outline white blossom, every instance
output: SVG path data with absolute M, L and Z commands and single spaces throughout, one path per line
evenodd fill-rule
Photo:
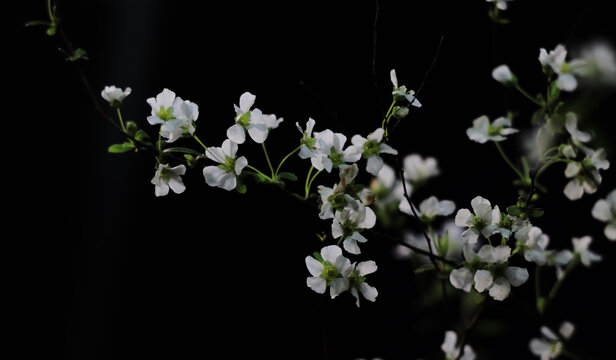
M 504 85 L 510 85 L 514 83 L 515 83 L 516 79 L 515 77 L 508 66 L 503 64 L 504 65 L 500 65 L 493 69 L 492 74 L 493 79 Z
M 577 124 L 578 122 L 578 118 L 576 114 L 572 112 L 566 113 L 565 127 L 567 131 L 571 136 L 571 138 L 576 145 L 580 145 L 581 143 L 585 143 L 591 140 L 591 134 L 578 130 Z
M 152 125 L 164 124 L 166 122 L 175 118 L 173 111 L 175 107 L 177 107 L 182 100 L 176 97 L 176 93 L 166 88 L 154 98 L 149 98 L 145 101 L 151 106 L 151 114 L 146 120 Z
M 335 133 L 327 128 L 325 131 L 317 132 L 315 134 L 316 144 L 315 142 L 316 150 L 313 156 L 311 156 L 311 162 L 315 169 L 320 171 L 325 170 L 330 173 L 333 168 L 337 168 L 345 164 L 344 159 L 344 152 L 343 147 L 346 141 L 346 136 L 340 133 Z
M 403 171 L 404 177 L 411 185 L 416 186 L 423 184 L 430 178 L 434 177 L 440 174 L 436 158 L 432 157 L 423 158 L 420 154 L 409 154 L 403 158 Z
M 589 250 L 589 246 L 592 240 L 591 236 L 585 236 L 580 238 L 573 238 L 572 241 L 574 249 L 574 254 L 578 256 L 583 265 L 589 267 L 592 262 L 596 262 L 601 260 L 602 258 L 601 256 Z
M 390 70 L 390 77 L 393 87 L 392 95 L 397 98 L 401 98 L 405 99 L 413 106 L 418 107 L 422 106 L 420 102 L 416 99 L 414 90 L 407 90 L 406 85 L 399 86 L 397 77 L 395 69 Z
M 384 134 L 384 130 L 382 128 L 378 128 L 366 138 L 359 135 L 353 136 L 351 140 L 352 145 L 347 148 L 344 152 L 344 161 L 353 163 L 359 161 L 363 156 L 367 161 L 366 171 L 376 177 L 383 166 L 384 162 L 380 155 L 384 153 L 396 155 L 399 153 L 390 146 L 382 142 Z
M 183 165 L 179 165 L 175 167 L 171 168 L 166 164 L 158 164 L 158 166 L 154 176 L 150 182 L 155 185 L 155 196 L 164 196 L 168 194 L 170 188 L 177 194 L 183 193 L 185 190 L 185 186 L 182 181 L 181 176 L 185 174 L 187 168 Z
M 549 237 L 538 227 L 529 224 L 515 233 L 515 239 L 524 245 L 524 256 L 527 261 L 535 263 L 539 265 L 543 265 L 547 262 L 546 248 L 549 242 Z
M 553 73 L 557 75 L 556 84 L 559 89 L 565 91 L 574 91 L 577 87 L 578 83 L 576 77 L 573 75 L 581 72 L 584 67 L 584 61 L 580 60 L 574 60 L 570 62 L 566 62 L 567 50 L 561 43 L 548 53 L 544 48 L 540 48 L 539 60 L 545 71 Z
M 592 216 L 596 219 L 607 224 L 604 229 L 604 234 L 609 240 L 616 241 L 616 190 L 612 190 L 605 199 L 599 199 L 594 205 L 592 209 Z
M 445 353 L 445 360 L 457 360 L 460 355 L 461 350 L 457 345 L 457 334 L 453 331 L 450 330 L 445 333 L 445 337 L 444 341 L 441 346 L 441 350 Z M 464 347 L 463 355 L 458 359 L 462 360 L 475 360 L 476 356 L 470 345 L 466 344 Z
M 360 300 L 359 293 L 366 299 L 372 302 L 376 300 L 378 293 L 377 289 L 365 282 L 365 276 L 369 274 L 373 273 L 377 270 L 377 266 L 375 262 L 370 260 L 361 262 L 357 265 L 353 264 L 351 273 L 349 276 L 349 288 L 351 293 L 356 299 L 356 305 L 360 307 Z
M 336 211 L 332 225 L 332 235 L 334 239 L 340 238 L 344 241 L 343 246 L 346 251 L 352 254 L 360 254 L 361 252 L 358 243 L 364 243 L 368 240 L 360 233 L 364 229 L 369 229 L 375 226 L 376 220 L 376 216 L 373 210 L 368 207 L 363 205 L 360 201 L 355 200 L 351 202 L 341 211 Z
M 605 152 L 603 148 L 595 150 L 584 147 L 583 149 L 587 155 L 581 162 L 571 161 L 568 163 L 564 173 L 566 177 L 571 179 L 566 185 L 563 191 L 567 198 L 571 200 L 576 200 L 581 198 L 584 193 L 591 194 L 595 193 L 602 179 L 599 170 L 605 170 L 609 168 L 610 164 L 606 157 Z
M 431 222 L 438 216 L 447 216 L 452 214 L 455 210 L 455 202 L 448 200 L 438 200 L 434 195 L 420 202 L 418 212 L 423 222 Z M 403 198 L 399 205 L 399 210 L 409 215 L 414 215 L 407 198 Z
M 101 95 L 110 105 L 115 108 L 119 108 L 126 97 L 131 94 L 132 90 L 129 86 L 124 90 L 113 85 L 111 86 L 105 86 L 103 90 L 101 91 Z
M 503 117 L 500 117 L 491 122 L 487 116 L 483 115 L 473 121 L 473 126 L 467 129 L 466 133 L 470 140 L 480 143 L 485 143 L 488 141 L 492 141 L 499 142 L 505 140 L 506 136 L 518 132 L 516 128 L 511 128 L 511 119 Z
M 449 277 L 450 282 L 455 288 L 460 289 L 468 293 L 471 289 L 473 285 L 474 278 L 474 274 L 466 267 L 461 268 L 452 270 Z
M 462 234 L 463 239 L 467 242 L 473 244 L 477 242 L 479 235 L 481 235 L 486 239 L 493 235 L 500 223 L 501 219 L 501 213 L 498 205 L 493 208 L 488 200 L 480 196 L 477 196 L 471 200 L 471 204 L 474 214 L 469 209 L 459 209 L 454 220 L 457 226 L 468 228 Z
M 248 160 L 243 156 L 236 159 L 236 154 L 239 146 L 233 141 L 227 139 L 223 142 L 222 147 L 209 147 L 206 151 L 206 156 L 210 159 L 220 164 L 216 166 L 208 166 L 203 169 L 203 174 L 207 184 L 214 187 L 219 187 L 228 191 L 237 187 L 237 178 L 241 173 L 244 167 L 248 165 Z
M 512 0 L 486 0 L 486 2 L 493 2 L 498 9 L 503 10 L 507 10 L 508 8 L 508 1 L 514 1 Z
M 538 356 L 542 360 L 547 360 L 557 358 L 561 353 L 563 349 L 563 343 L 559 338 L 551 329 L 546 326 L 542 326 L 540 329 L 542 336 L 541 338 L 532 338 L 529 343 L 529 348 L 532 354 Z M 575 328 L 571 322 L 565 321 L 561 325 L 559 329 L 560 336 L 567 341 L 572 335 Z
M 602 41 L 596 41 L 583 47 L 581 51 L 580 58 L 583 62 L 584 66 L 578 71 L 580 76 L 596 84 L 610 86 L 616 86 L 616 53 L 611 45 Z
M 240 97 L 239 106 L 234 105 L 236 115 L 235 120 L 235 124 L 228 128 L 227 133 L 228 138 L 238 144 L 241 144 L 245 142 L 247 132 L 251 139 L 257 143 L 263 143 L 267 138 L 270 129 L 276 128 L 283 120 L 278 118 L 274 115 L 266 115 L 258 108 L 252 109 L 256 99 L 256 96 L 248 92 L 244 92 Z
M 298 156 L 303 159 L 307 159 L 315 156 L 315 152 L 316 138 L 314 138 L 312 134 L 316 121 L 310 117 L 307 122 L 305 131 L 297 122 L 296 126 L 302 135 L 302 139 L 300 140 L 301 146 Z
M 325 293 L 327 286 L 330 286 L 330 297 L 334 298 L 349 288 L 349 276 L 353 270 L 350 260 L 346 258 L 342 255 L 342 249 L 335 245 L 330 245 L 322 248 L 320 252 L 320 259 L 309 256 L 305 258 L 306 265 L 309 271 L 312 276 L 307 278 L 307 286 L 316 292 L 321 294 Z

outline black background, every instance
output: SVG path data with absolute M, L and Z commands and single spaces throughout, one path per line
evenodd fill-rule
M 11 338 L 21 358 L 78 359 L 212 358 L 235 358 L 242 356 L 289 359 L 349 359 L 379 356 L 386 359 L 439 358 L 444 331 L 452 328 L 457 316 L 455 308 L 445 312 L 438 299 L 428 307 L 423 301 L 424 283 L 408 264 L 391 260 L 392 244 L 372 239 L 361 249 L 380 266 L 368 281 L 379 289 L 378 301 L 356 308 L 350 295 L 331 300 L 306 288 L 304 258 L 322 246 L 314 234 L 328 230 L 330 224 L 319 220 L 314 210 L 273 188 L 250 184 L 245 196 L 206 186 L 199 167 L 185 175 L 186 192 L 156 199 L 150 180 L 156 171 L 151 153 L 107 154 L 108 145 L 123 141 L 122 136 L 98 117 L 73 67 L 58 50 L 58 39 L 46 37 L 43 28 L 24 28 L 26 21 L 46 18 L 45 1 L 27 1 L 13 11 L 5 37 L 6 78 L 14 76 L 7 87 L 3 141 L 5 208 L 3 219 L 7 279 Z M 375 46 L 373 28 L 377 4 L 371 1 L 252 2 L 130 1 L 61 1 L 57 6 L 65 31 L 75 45 L 87 50 L 90 61 L 81 63 L 97 94 L 106 84 L 133 88 L 122 109 L 125 120 L 133 120 L 154 135 L 146 120 L 150 110 L 145 101 L 167 87 L 200 106 L 197 133 L 209 146 L 220 146 L 234 117 L 233 106 L 245 90 L 257 95 L 256 107 L 286 119 L 267 142 L 271 156 L 278 160 L 297 145 L 299 135 L 293 123 L 316 119 L 318 131 L 328 128 L 346 135 L 365 134 L 377 128 L 390 100 L 389 70 L 396 68 L 400 82 L 415 90 L 420 86 L 443 38 L 442 47 L 419 97 L 423 105 L 396 128 L 391 144 L 401 152 L 437 156 L 442 173 L 425 194 L 455 200 L 458 208 L 469 207 L 470 199 L 479 194 L 504 207 L 515 202 L 514 175 L 490 145 L 471 144 L 464 132 L 474 118 L 484 114 L 492 118 L 517 110 L 516 126 L 526 128 L 533 106 L 515 92 L 503 88 L 489 76 L 493 67 L 507 62 L 531 93 L 543 92 L 544 81 L 537 58 L 539 47 L 550 49 L 563 42 L 569 49 L 595 38 L 615 39 L 605 2 L 588 1 L 569 8 L 558 1 L 514 1 L 505 14 L 514 21 L 506 27 L 489 22 L 487 2 L 380 1 Z M 556 324 L 569 319 L 579 327 L 571 345 L 587 358 L 599 358 L 611 349 L 614 315 L 612 298 L 614 246 L 601 235 L 603 226 L 589 215 L 593 203 L 614 187 L 614 166 L 604 173 L 604 183 L 597 194 L 572 203 L 563 197 L 563 167 L 555 166 L 544 175 L 552 190 L 541 200 L 547 214 L 536 223 L 551 237 L 553 248 L 569 247 L 571 236 L 594 235 L 592 248 L 605 256 L 604 262 L 576 271 L 563 288 L 549 322 Z M 480 323 L 505 318 L 506 327 L 474 332 L 470 342 L 484 358 L 514 359 L 531 358 L 527 345 L 542 323 L 521 311 L 520 303 L 534 304 L 531 281 L 503 303 L 489 305 Z M 614 160 L 612 94 L 598 102 L 586 124 L 596 130 L 598 142 Z M 249 142 L 239 149 L 255 167 L 266 168 L 260 149 Z M 289 163 L 302 179 L 307 168 L 297 158 Z M 518 151 L 513 140 L 503 145 L 512 153 Z

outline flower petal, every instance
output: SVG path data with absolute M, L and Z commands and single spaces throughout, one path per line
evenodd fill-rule
M 235 124 L 229 128 L 226 133 L 227 137 L 234 142 L 238 144 L 242 144 L 245 142 L 246 136 L 244 128 L 240 125 L 239 124 Z

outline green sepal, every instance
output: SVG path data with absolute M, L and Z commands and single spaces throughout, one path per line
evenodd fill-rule
M 198 159 L 193 156 L 189 154 L 184 154 L 184 158 L 186 159 L 188 166 L 192 168 L 196 166 L 198 162 Z
M 236 191 L 241 194 L 245 194 L 247 190 L 247 188 L 245 184 L 240 182 L 238 182 L 236 186 Z
M 108 152 L 111 153 L 123 153 L 135 149 L 134 143 L 130 142 L 124 142 L 126 143 L 112 145 L 108 148 Z
M 297 181 L 298 179 L 298 178 L 295 174 L 288 172 L 282 172 L 277 175 L 277 177 L 280 179 L 285 179 L 291 181 Z
M 416 268 L 414 271 L 415 274 L 418 274 L 431 271 L 435 269 L 435 267 L 431 264 L 424 264 L 426 265 L 422 265 Z
M 313 255 L 314 258 L 320 262 L 324 264 L 325 264 L 325 261 L 319 252 L 314 252 Z

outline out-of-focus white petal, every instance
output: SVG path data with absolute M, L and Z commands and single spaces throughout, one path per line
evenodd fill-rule
M 452 270 L 449 277 L 451 283 L 455 288 L 460 289 L 468 293 L 471 289 L 473 282 L 473 275 L 468 268 L 462 267 L 464 268 L 456 269 Z
M 494 299 L 498 301 L 502 301 L 509 296 L 510 290 L 510 284 L 508 280 L 502 277 L 498 277 L 493 283 L 489 291 L 489 295 Z
M 524 268 L 511 266 L 505 270 L 505 276 L 512 286 L 518 287 L 523 284 L 528 280 L 529 276 L 528 270 Z
M 493 283 L 493 276 L 491 272 L 487 270 L 477 270 L 474 276 L 475 288 L 480 293 L 491 287 Z

